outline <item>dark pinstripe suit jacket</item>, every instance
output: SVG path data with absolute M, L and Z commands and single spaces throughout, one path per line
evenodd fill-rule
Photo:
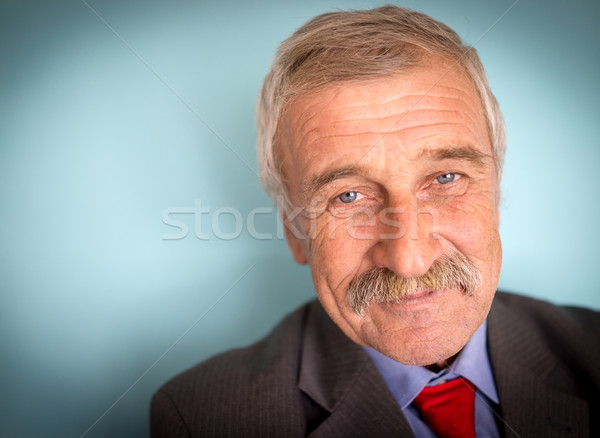
M 343 437 L 414 437 L 397 403 L 376 369 L 362 349 L 347 338 L 329 318 L 317 302 L 312 302 L 285 318 L 267 338 L 252 346 L 219 355 L 174 378 L 155 393 L 151 407 L 152 437 Z M 514 295 L 498 293 L 488 319 L 488 341 L 501 409 L 500 429 L 506 437 L 600 437 L 600 314 L 584 309 L 560 307 Z

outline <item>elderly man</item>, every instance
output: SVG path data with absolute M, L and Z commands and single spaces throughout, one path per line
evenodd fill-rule
M 590 310 L 560 307 L 518 296 L 496 292 L 502 259 L 499 226 L 500 181 L 505 144 L 503 119 L 474 48 L 466 47 L 452 29 L 420 13 L 388 5 L 375 10 L 331 13 L 314 18 L 282 43 L 264 83 L 258 105 L 258 152 L 263 184 L 272 198 L 283 200 L 287 242 L 297 263 L 309 264 L 318 298 L 289 316 L 265 339 L 251 347 L 222 354 L 171 380 L 155 396 L 151 407 L 153 436 L 328 437 L 406 436 L 429 437 L 519 437 L 600 436 L 600 376 L 600 317 Z

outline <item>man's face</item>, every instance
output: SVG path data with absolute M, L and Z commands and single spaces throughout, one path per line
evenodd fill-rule
M 501 245 L 498 230 L 498 210 L 499 188 L 483 110 L 475 88 L 467 76 L 455 66 L 439 58 L 433 58 L 420 67 L 398 76 L 374 79 L 368 82 L 332 86 L 296 99 L 287 108 L 278 130 L 284 171 L 293 204 L 297 209 L 285 218 L 288 242 L 297 262 L 310 264 L 314 284 L 320 301 L 332 319 L 354 342 L 372 347 L 399 362 L 414 365 L 442 364 L 460 350 L 487 316 L 497 285 L 501 262 Z M 361 314 L 351 310 L 346 301 L 350 281 L 374 267 L 383 267 L 404 278 L 421 277 L 437 259 L 457 253 L 464 255 L 481 273 L 481 283 L 472 296 L 458 286 L 439 290 L 421 289 L 404 298 L 368 305 Z M 303 230 L 309 238 L 300 238 L 296 230 Z

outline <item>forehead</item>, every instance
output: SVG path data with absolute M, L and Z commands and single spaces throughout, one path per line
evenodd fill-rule
M 401 154 L 407 157 L 426 156 L 425 152 L 454 145 L 461 147 L 467 144 L 486 154 L 491 154 L 491 149 L 485 116 L 479 96 L 471 80 L 457 65 L 439 58 L 432 58 L 427 63 L 404 74 L 374 79 L 367 82 L 337 84 L 297 98 L 287 108 L 282 118 L 279 133 L 283 170 L 289 183 L 294 184 L 293 180 L 321 170 L 335 162 L 354 160 L 359 156 L 368 154 L 368 163 Z

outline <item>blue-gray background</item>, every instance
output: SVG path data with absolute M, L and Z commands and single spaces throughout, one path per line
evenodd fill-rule
M 254 115 L 255 97 L 278 42 L 313 15 L 337 8 L 358 8 L 382 5 L 376 1 L 230 2 L 168 1 L 88 1 L 98 16 L 83 1 L 43 1 L 3 0 L 0 9 L 0 365 L 0 435 L 8 437 L 79 437 L 126 392 L 85 436 L 146 436 L 150 395 L 170 376 L 219 351 L 250 342 L 265 334 L 284 313 L 314 296 L 307 268 L 294 265 L 283 240 L 277 237 L 276 212 L 256 215 L 255 230 L 275 235 L 270 241 L 250 237 L 247 218 L 253 208 L 271 206 L 256 178 Z M 504 246 L 504 263 L 500 287 L 557 302 L 600 307 L 596 274 L 599 266 L 598 131 L 600 93 L 598 4 L 591 1 L 521 1 L 494 26 L 513 1 L 407 1 L 402 4 L 428 13 L 452 26 L 479 50 L 507 120 L 509 146 L 504 173 L 501 230 Z M 180 231 L 163 223 L 164 212 L 194 208 L 196 201 L 211 211 L 201 215 L 200 233 L 209 233 L 209 240 L 196 239 L 193 214 L 173 214 L 169 217 L 187 224 L 190 235 L 180 240 L 164 239 Z M 244 222 L 239 239 L 215 238 L 212 221 L 223 236 L 235 236 L 235 219 L 223 207 L 239 209 Z

